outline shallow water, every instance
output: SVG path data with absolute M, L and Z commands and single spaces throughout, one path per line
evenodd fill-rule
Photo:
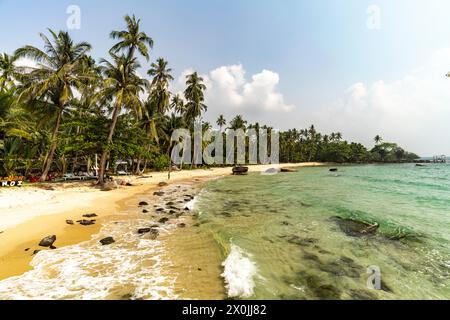
M 450 299 L 450 169 L 449 165 L 431 165 L 424 167 L 409 165 L 392 165 L 342 166 L 336 174 L 323 167 L 302 168 L 296 173 L 269 175 L 254 174 L 243 177 L 229 177 L 209 183 L 200 195 L 196 205 L 201 230 L 212 235 L 224 256 L 222 277 L 225 281 L 227 293 L 231 297 L 269 299 Z M 375 236 L 354 237 L 344 233 L 334 219 L 337 216 L 381 225 Z M 369 267 L 381 269 L 381 290 L 368 289 Z

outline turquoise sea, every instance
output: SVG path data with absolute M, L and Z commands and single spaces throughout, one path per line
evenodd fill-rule
M 209 182 L 197 199 L 195 210 L 202 231 L 211 235 L 223 252 L 223 277 L 229 297 L 248 299 L 450 299 L 450 165 L 440 164 L 431 164 L 421 167 L 411 164 L 340 166 L 338 172 L 330 172 L 328 167 L 301 168 L 295 173 L 281 173 L 273 175 L 251 174 L 247 176 L 231 176 Z M 345 222 L 365 222 L 367 226 L 380 225 L 376 233 L 355 234 L 346 229 Z M 374 283 L 372 270 L 380 270 L 381 289 L 371 289 L 367 282 Z

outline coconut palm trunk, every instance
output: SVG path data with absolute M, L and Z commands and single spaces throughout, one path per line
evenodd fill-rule
M 113 138 L 114 133 L 118 118 L 119 112 L 119 108 L 120 107 L 116 106 L 113 113 L 112 120 L 108 137 L 107 141 L 107 145 L 103 150 L 100 162 L 99 175 L 99 184 L 102 185 L 104 184 L 104 178 L 106 165 L 106 161 L 109 154 L 110 145 L 112 144 Z
M 59 130 L 60 128 L 63 110 L 64 109 L 60 108 L 59 109 L 56 120 L 54 130 L 52 134 L 52 139 L 50 148 L 44 162 L 43 167 L 43 172 L 40 178 L 40 182 L 43 182 L 47 180 L 47 177 L 50 170 L 58 143 Z

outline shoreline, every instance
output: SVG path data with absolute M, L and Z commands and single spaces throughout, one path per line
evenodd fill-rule
M 126 177 L 125 179 L 132 181 L 133 187 L 121 187 L 116 190 L 105 192 L 90 187 L 74 188 L 63 187 L 53 191 L 44 190 L 53 193 L 54 197 L 47 197 L 37 205 L 33 205 L 33 212 L 8 220 L 16 210 L 20 213 L 27 212 L 28 207 L 23 205 L 10 207 L 2 212 L 0 221 L 0 240 L 2 244 L 0 251 L 0 280 L 20 275 L 34 268 L 30 264 L 34 256 L 32 251 L 39 249 L 37 245 L 42 238 L 52 234 L 58 235 L 54 246 L 62 248 L 90 240 L 95 235 L 99 233 L 104 223 L 116 219 L 120 220 L 129 218 L 120 213 L 127 208 L 127 200 L 152 191 L 158 189 L 158 182 L 167 182 L 170 186 L 176 183 L 189 182 L 194 187 L 210 179 L 230 175 L 231 167 L 224 168 L 202 169 L 188 171 L 172 172 L 170 181 L 167 180 L 167 172 L 150 173 L 151 177 L 144 179 L 139 179 L 135 177 Z M 76 220 L 81 219 L 82 214 L 91 213 L 98 213 L 96 224 L 91 226 L 69 225 L 65 223 L 67 219 Z M 276 167 L 299 167 L 324 165 L 319 163 L 301 163 L 299 164 L 262 165 L 248 167 L 250 172 L 257 172 Z M 153 195 L 150 200 L 156 200 Z M 23 189 L 30 189 L 28 186 Z M 20 189 L 13 192 L 20 192 Z

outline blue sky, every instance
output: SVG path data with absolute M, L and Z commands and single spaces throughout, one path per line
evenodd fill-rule
M 270 88 L 284 101 L 278 104 L 293 106 L 288 112 L 271 109 L 258 110 L 251 96 L 245 96 L 234 109 L 215 102 L 220 95 L 221 103 L 225 99 L 224 90 L 209 98 L 211 121 L 219 112 L 230 116 L 234 113 L 241 113 L 253 121 L 269 122 L 276 127 L 303 127 L 313 122 L 323 131 L 341 130 L 346 138 L 370 144 L 374 134 L 385 135 L 385 140 L 394 140 L 419 153 L 428 154 L 450 152 L 450 147 L 441 140 L 439 144 L 431 144 L 423 137 L 423 128 L 409 123 L 420 120 L 420 105 L 416 106 L 417 118 L 391 119 L 408 110 L 411 98 L 395 100 L 400 105 L 397 113 L 386 112 L 381 116 L 374 114 L 395 106 L 384 102 L 421 85 L 403 81 L 419 70 L 432 67 L 435 54 L 450 47 L 450 28 L 448 24 L 449 1 L 397 0 L 393 1 L 335 0 L 302 1 L 298 0 L 217 0 L 113 1 L 109 0 L 71 1 L 52 0 L 26 1 L 0 0 L 0 51 L 11 53 L 18 47 L 25 44 L 42 45 L 38 33 L 49 27 L 53 29 L 66 29 L 67 10 L 68 5 L 78 5 L 81 10 L 81 29 L 70 31 L 75 39 L 88 41 L 93 44 L 93 57 L 105 57 L 113 42 L 108 37 L 110 30 L 123 28 L 123 15 L 135 13 L 142 21 L 142 28 L 156 41 L 152 59 L 161 56 L 168 60 L 176 77 L 187 69 L 194 69 L 210 77 L 213 86 L 222 88 L 224 75 L 229 75 L 227 66 L 240 65 L 238 73 L 245 71 L 244 82 L 238 79 L 235 90 L 241 95 L 247 84 L 252 85 L 252 77 L 268 70 L 277 75 L 276 88 Z M 416 100 L 433 102 L 436 121 L 429 119 L 430 131 L 447 115 L 447 100 L 434 101 L 436 97 L 426 97 L 434 89 L 430 88 Z M 368 17 L 367 8 L 375 3 L 380 10 L 380 30 L 370 30 L 366 24 Z M 450 135 L 443 123 L 439 129 L 439 137 Z M 349 110 L 358 111 L 361 118 L 344 116 Z M 225 67 L 215 79 L 210 72 L 221 67 Z M 447 70 L 443 65 L 442 75 L 450 70 L 450 59 Z M 253 80 L 253 88 L 261 88 Z M 377 85 L 381 80 L 384 85 L 381 89 Z M 392 130 L 393 124 L 398 124 L 398 129 Z M 380 97 L 384 92 L 389 92 L 388 96 Z

